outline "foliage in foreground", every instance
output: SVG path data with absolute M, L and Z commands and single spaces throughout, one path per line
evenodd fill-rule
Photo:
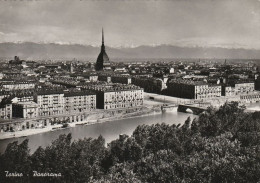
M 250 113 L 245 113 L 243 107 L 239 107 L 237 103 L 233 102 L 222 106 L 218 111 L 210 108 L 196 119 L 192 121 L 188 118 L 183 125 L 174 125 L 158 124 L 149 126 L 145 125 L 138 126 L 131 137 L 122 134 L 117 140 L 113 141 L 106 148 L 103 136 L 96 139 L 87 138 L 71 142 L 71 134 L 67 135 L 62 135 L 49 146 L 45 148 L 40 147 L 32 154 L 29 153 L 28 144 L 28 140 L 23 141 L 19 146 L 16 142 L 9 144 L 4 154 L 0 156 L 0 180 L 5 180 L 2 182 L 119 182 L 147 182 L 151 183 L 156 182 L 237 182 L 260 182 L 260 112 Z M 46 172 L 61 173 L 62 177 L 33 177 L 33 171 L 42 172 Z M 20 178 L 5 177 L 5 170 L 12 172 L 22 172 L 24 176 Z

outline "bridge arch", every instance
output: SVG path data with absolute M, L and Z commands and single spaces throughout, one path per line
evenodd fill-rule
M 188 113 L 194 114 L 193 113 L 195 112 L 190 108 L 186 108 L 185 112 Z

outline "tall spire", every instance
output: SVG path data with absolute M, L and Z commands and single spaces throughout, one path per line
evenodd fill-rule
M 103 26 L 102 28 L 102 42 L 101 51 L 104 50 L 105 50 L 104 39 L 104 35 Z
M 103 26 L 102 29 L 102 45 L 104 45 L 104 35 Z
M 104 42 L 104 31 L 102 26 L 102 41 L 101 50 L 99 55 L 97 59 L 96 65 L 96 69 L 97 71 L 100 70 L 111 70 L 111 68 L 109 58 L 107 54 L 106 54 Z

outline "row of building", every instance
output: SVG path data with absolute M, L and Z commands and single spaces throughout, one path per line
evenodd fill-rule
M 1 111 L 2 111 L 1 115 L 1 119 L 12 119 L 13 117 L 18 118 L 23 118 L 27 119 L 32 118 L 36 118 L 40 116 L 48 116 L 66 114 L 78 113 L 83 112 L 87 112 L 96 109 L 96 95 L 93 93 L 85 91 L 84 92 L 78 91 L 73 91 L 51 90 L 45 91 L 47 90 L 41 90 L 36 92 L 31 95 L 27 95 L 7 96 L 6 98 L 11 98 L 10 102 L 0 106 Z
M 175 79 L 168 82 L 167 83 L 167 94 L 171 96 L 182 98 L 193 99 L 207 99 L 224 96 L 231 96 L 249 94 L 255 91 L 255 86 L 254 82 L 233 83 L 235 84 L 232 85 L 219 84 L 219 85 L 215 84 L 211 84 L 201 81 L 197 81 L 181 79 Z
M 5 80 L 1 80 L 0 83 L 0 89 L 6 91 L 20 90 L 27 89 L 34 89 L 35 87 L 35 82 L 31 81 L 19 81 Z
M 132 85 L 115 84 L 101 83 L 93 83 L 82 86 L 82 90 L 74 89 L 65 91 L 60 89 L 52 90 L 51 89 L 47 90 L 43 89 L 36 92 L 27 93 L 22 95 L 11 95 L 7 93 L 2 97 L 4 102 L 7 98 L 10 101 L 0 104 L 1 114 L 1 119 L 12 119 L 12 117 L 21 118 L 35 118 L 39 116 L 49 116 L 67 114 L 88 112 L 97 108 L 102 109 L 112 109 L 133 107 L 142 106 L 143 104 L 143 90 L 139 87 Z
M 216 81 L 212 82 L 206 77 L 176 78 L 170 79 L 167 77 L 158 78 L 152 77 L 133 76 L 113 75 L 102 75 L 98 76 L 98 80 L 109 82 L 116 83 L 132 84 L 143 88 L 145 92 L 153 93 L 164 94 L 171 96 L 182 98 L 193 99 L 207 99 L 224 96 L 235 96 L 240 95 L 249 94 L 255 91 L 255 81 L 247 81 L 239 80 L 235 82 L 231 82 L 227 83 L 222 81 L 221 83 L 218 78 Z

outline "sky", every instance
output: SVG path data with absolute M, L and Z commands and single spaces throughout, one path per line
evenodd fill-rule
M 134 47 L 142 45 L 148 45 L 153 46 L 163 44 L 167 44 L 185 47 L 192 47 L 196 46 L 209 47 L 243 48 L 252 49 L 260 49 L 260 0 L 121 0 L 22 0 L 0 0 L 0 42 L 32 42 L 68 44 L 80 44 L 96 46 L 100 46 L 101 42 L 101 30 L 104 26 L 105 38 L 105 45 L 115 47 Z

